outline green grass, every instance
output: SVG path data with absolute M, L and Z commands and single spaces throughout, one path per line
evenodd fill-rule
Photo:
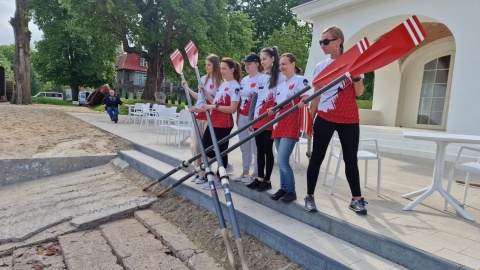
M 372 107 L 372 101 L 370 100 L 357 100 L 357 104 L 360 110 L 361 109 L 370 109 L 371 111 Z
M 54 99 L 49 98 L 33 97 L 32 98 L 32 103 L 39 104 L 43 104 L 58 105 L 69 106 L 73 106 L 72 101 L 66 101 Z M 77 105 L 76 105 L 74 106 L 79 106 Z

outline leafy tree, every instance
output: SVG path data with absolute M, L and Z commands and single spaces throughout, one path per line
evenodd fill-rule
M 88 17 L 89 24 L 105 32 L 114 33 L 122 43 L 124 51 L 128 53 L 136 53 L 146 60 L 148 66 L 146 83 L 143 98 L 154 99 L 154 92 L 160 89 L 162 80 L 166 76 L 170 78 L 179 78 L 170 63 L 169 54 L 176 48 L 182 49 L 189 40 L 193 40 L 199 50 L 199 54 L 202 58 L 209 53 L 215 52 L 220 55 L 233 53 L 232 48 L 240 48 L 239 53 L 244 49 L 243 40 L 235 44 L 229 39 L 228 34 L 233 34 L 229 30 L 239 33 L 236 37 L 244 35 L 246 41 L 251 42 L 251 37 L 248 33 L 247 28 L 241 25 L 237 21 L 247 24 L 246 17 L 241 14 L 231 13 L 227 17 L 226 0 L 167 0 L 163 1 L 149 0 L 133 0 L 129 1 L 121 0 L 62 0 L 62 6 L 68 9 L 70 13 L 83 18 Z M 185 67 L 186 75 L 193 75 L 193 70 Z M 188 64 L 187 58 L 184 57 L 186 66 Z
M 371 73 L 366 73 L 363 81 L 364 85 L 364 90 L 363 94 L 359 97 L 357 98 L 360 100 L 372 100 L 373 96 L 374 82 L 374 72 L 369 72 Z
M 34 20 L 38 26 L 43 32 L 43 40 L 37 42 L 36 47 L 38 51 L 32 59 L 34 66 L 43 80 L 52 82 L 58 85 L 69 85 L 72 90 L 73 99 L 78 99 L 78 90 L 79 86 L 83 86 L 95 88 L 102 84 L 115 82 L 115 73 L 114 64 L 116 56 L 116 43 L 113 35 L 102 31 L 95 26 L 88 28 L 82 27 L 88 19 L 74 16 L 65 7 L 61 6 L 57 0 L 30 0 L 31 6 L 34 11 L 33 16 Z
M 30 89 L 30 47 L 31 33 L 28 28 L 28 24 L 30 20 L 29 15 L 29 11 L 28 0 L 16 0 L 16 9 L 14 17 L 10 19 L 10 23 L 13 27 L 15 39 L 15 56 L 14 60 L 15 80 L 15 86 L 11 101 L 12 104 L 31 104 Z
M 0 52 L 0 66 L 4 67 L 5 71 L 5 76 L 7 80 L 12 80 L 13 78 L 12 64 L 11 63 L 9 59 L 4 55 Z
M 285 27 L 283 27 L 279 30 L 274 30 L 273 32 L 264 43 L 264 47 L 278 46 L 279 52 L 280 55 L 287 52 L 291 53 L 295 55 L 297 59 L 297 66 L 301 68 L 304 72 L 307 62 L 309 53 L 309 49 L 311 45 L 312 27 L 308 24 L 301 26 L 290 24 Z
M 295 26 L 299 24 L 291 10 L 291 9 L 299 4 L 299 0 L 229 0 L 228 2 L 229 6 L 236 10 L 244 12 L 252 21 L 254 26 L 253 27 L 254 39 L 256 43 L 252 49 L 253 51 L 258 52 L 262 49 L 269 36 L 276 30 L 284 29 L 289 24 Z

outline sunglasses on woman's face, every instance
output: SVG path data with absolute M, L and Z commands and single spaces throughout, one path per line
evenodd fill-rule
M 326 46 L 330 44 L 331 41 L 334 41 L 338 39 L 339 38 L 336 38 L 332 39 L 327 39 L 319 40 L 319 44 L 322 45 L 322 44 Z

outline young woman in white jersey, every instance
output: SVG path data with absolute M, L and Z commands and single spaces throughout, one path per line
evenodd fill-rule
M 359 143 L 359 116 L 356 98 L 363 93 L 364 87 L 362 80 L 363 74 L 359 75 L 354 74 L 352 77 L 347 78 L 318 97 L 311 102 L 311 110 L 313 115 L 317 114 L 314 125 L 313 148 L 312 154 L 307 171 L 307 195 L 305 198 L 305 209 L 308 211 L 316 211 L 316 207 L 314 199 L 314 192 L 318 177 L 320 167 L 325 155 L 330 141 L 335 131 L 337 131 L 342 148 L 346 177 L 349 184 L 352 196 L 351 202 L 349 208 L 355 212 L 361 214 L 368 214 L 365 205 L 366 203 L 361 194 L 357 154 Z M 343 51 L 344 35 L 340 28 L 333 26 L 323 31 L 320 42 L 320 45 L 324 53 L 331 56 L 318 64 L 315 70 L 314 77 L 341 55 Z M 315 87 L 315 91 L 319 91 L 320 87 Z
M 240 64 L 230 58 L 222 58 L 220 66 L 221 74 L 224 81 L 219 87 L 211 104 L 207 104 L 198 109 L 203 112 L 209 109 L 211 117 L 212 124 L 217 141 L 219 141 L 228 136 L 233 128 L 234 122 L 233 115 L 237 110 L 240 99 L 240 85 L 239 83 L 242 77 Z M 202 141 L 205 148 L 207 148 L 213 145 L 212 139 L 210 133 L 210 129 L 207 128 L 204 134 Z M 219 145 L 220 153 L 223 152 L 228 148 L 229 143 L 228 141 Z M 228 163 L 228 155 L 226 155 L 221 158 L 225 167 Z M 221 182 L 216 178 L 214 182 L 216 188 L 221 188 Z M 215 158 L 215 153 L 213 150 L 206 154 L 210 158 Z M 203 189 L 210 189 L 208 182 L 203 185 Z
M 197 91 L 204 91 L 207 102 L 205 103 L 200 92 L 196 92 L 189 88 L 189 92 L 192 97 L 197 100 L 196 106 L 190 108 L 190 111 L 195 113 L 195 117 L 199 127 L 201 136 L 203 136 L 208 125 L 208 123 L 205 112 L 200 109 L 202 107 L 206 104 L 211 104 L 219 87 L 223 81 L 220 71 L 220 61 L 217 55 L 211 54 L 206 58 L 205 67 L 207 75 L 201 77 L 201 81 L 202 87 Z M 193 156 L 194 156 L 200 153 L 200 146 L 198 141 L 202 139 L 202 138 L 197 138 L 196 131 L 192 129 L 191 136 L 191 151 Z M 206 183 L 205 172 L 201 170 L 191 181 L 199 184 Z M 202 162 L 201 157 L 193 162 L 196 168 L 200 166 Z M 182 81 L 182 86 L 187 82 Z
M 266 112 L 270 108 L 275 106 L 276 86 L 285 80 L 284 76 L 279 71 L 279 61 L 278 52 L 276 47 L 271 47 L 262 49 L 260 57 L 261 59 L 261 64 L 265 72 L 259 80 L 259 87 L 257 91 L 254 115 L 254 119 Z M 251 183 L 247 187 L 254 189 L 258 191 L 263 191 L 271 189 L 270 179 L 274 164 L 273 147 L 273 141 L 271 137 L 273 128 L 269 126 L 269 128 L 257 135 L 255 138 L 257 149 L 258 177 Z M 274 116 L 272 115 L 264 118 L 253 125 L 254 130 L 261 128 L 267 123 L 272 120 Z M 263 177 L 263 182 L 258 179 Z
M 245 70 L 249 75 L 243 78 L 240 84 L 240 97 L 241 99 L 237 113 L 237 125 L 239 129 L 248 124 L 249 120 L 252 97 L 257 90 L 259 85 L 259 79 L 261 76 L 261 67 L 260 63 L 261 61 L 259 56 L 255 54 L 251 54 L 241 61 L 245 64 Z M 258 178 L 257 152 L 255 140 L 252 139 L 241 145 L 240 149 L 242 153 L 242 159 L 243 171 L 240 177 L 236 178 L 235 181 L 241 181 L 242 183 L 249 184 L 253 182 L 253 178 Z M 239 141 L 241 141 L 252 133 L 252 131 L 247 129 L 238 134 Z M 252 155 L 254 160 L 254 168 L 252 177 L 249 175 L 249 171 L 252 164 Z
M 295 188 L 295 177 L 289 162 L 290 156 L 299 138 L 300 130 L 300 110 L 296 110 L 275 124 L 273 126 L 272 138 L 274 140 L 278 155 L 277 159 L 280 175 L 280 189 L 270 197 L 274 200 L 280 200 L 287 203 L 291 202 L 297 199 Z M 301 90 L 310 83 L 304 76 L 300 76 L 301 70 L 296 64 L 296 57 L 290 53 L 284 53 L 280 59 L 280 69 L 286 80 L 277 86 L 275 100 L 276 104 L 283 102 Z M 301 109 L 304 107 L 304 103 L 300 101 L 308 97 L 311 93 L 309 90 L 300 97 L 297 97 L 276 113 L 269 108 L 268 114 L 278 116 L 296 105 Z

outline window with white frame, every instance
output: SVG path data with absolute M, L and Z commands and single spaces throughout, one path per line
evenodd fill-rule
M 143 67 L 147 67 L 147 63 L 145 59 L 146 58 L 140 58 L 140 66 Z
M 426 125 L 434 125 L 438 126 L 442 125 L 445 107 L 445 103 L 447 94 L 447 89 L 449 70 L 451 58 L 451 55 L 447 55 L 433 60 L 425 64 L 422 83 L 417 120 L 417 124 Z

